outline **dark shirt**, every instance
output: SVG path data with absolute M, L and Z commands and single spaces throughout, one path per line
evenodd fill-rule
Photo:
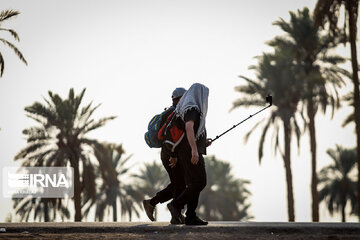
M 185 113 L 184 118 L 185 123 L 191 120 L 195 121 L 194 122 L 194 132 L 195 138 L 199 127 L 200 121 L 200 114 L 196 109 L 193 109 L 189 110 Z M 198 149 L 198 153 L 201 154 L 205 154 L 206 156 L 206 131 L 205 129 L 205 133 L 200 136 L 199 139 L 196 140 L 196 144 Z M 185 137 L 186 141 L 188 144 L 187 136 L 186 138 Z

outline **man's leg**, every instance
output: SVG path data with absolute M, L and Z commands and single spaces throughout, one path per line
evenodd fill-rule
M 173 169 L 171 176 L 172 180 L 171 181 L 173 184 L 173 199 L 175 199 L 179 197 L 182 194 L 186 187 L 186 185 L 184 171 L 183 167 L 180 161 L 178 161 L 178 162 L 174 168 Z
M 206 174 L 204 160 L 201 154 L 199 156 L 199 162 L 195 165 L 191 163 L 191 150 L 189 144 L 184 144 L 184 146 L 180 149 L 179 154 L 179 161 L 183 166 L 184 172 L 188 181 L 188 185 L 180 196 L 172 201 L 168 206 L 172 214 L 178 215 L 178 210 L 183 208 L 187 203 L 187 211 L 186 213 L 187 219 L 192 219 L 196 217 L 196 210 L 198 203 L 199 195 L 201 191 L 206 185 Z
M 202 155 L 200 153 L 199 157 L 199 161 L 197 165 L 194 167 L 196 167 L 194 172 L 192 173 L 197 175 L 196 179 L 191 182 L 192 188 L 191 186 L 192 191 L 191 194 L 192 194 L 187 204 L 187 208 L 186 217 L 188 218 L 192 218 L 196 216 L 196 212 L 195 212 L 198 205 L 200 193 L 204 188 L 206 185 L 206 174 L 204 160 Z M 194 177 L 191 178 L 194 179 Z
M 177 164 L 173 169 L 169 165 L 169 161 L 170 155 L 168 150 L 162 147 L 161 154 L 161 158 L 163 165 L 167 172 L 169 176 L 170 180 L 170 184 L 165 188 L 157 193 L 154 197 L 149 200 L 144 200 L 143 202 L 144 208 L 150 220 L 154 221 L 153 213 L 157 204 L 166 202 L 173 198 L 174 198 L 181 194 L 185 187 L 185 183 L 183 170 L 181 165 Z
M 154 206 L 155 206 L 159 203 L 163 203 L 168 201 L 173 198 L 174 193 L 175 189 L 176 180 L 175 177 L 175 168 L 176 167 L 172 168 L 169 166 L 169 162 L 170 156 L 167 149 L 163 148 L 161 150 L 161 157 L 162 163 L 169 176 L 170 180 L 170 184 L 167 187 L 160 191 L 156 193 L 156 194 L 150 201 L 150 203 Z
M 157 204 L 161 202 L 165 202 L 171 199 L 173 194 L 174 189 L 172 183 L 170 183 L 167 187 L 160 191 L 156 193 L 156 195 L 152 198 L 147 200 L 143 200 L 143 206 L 146 213 L 148 217 L 151 221 L 155 221 L 154 214 L 155 208 Z M 163 147 L 161 150 L 161 159 L 163 164 L 170 177 L 170 173 L 171 169 L 167 166 L 166 167 L 166 162 L 168 162 L 170 156 L 167 153 Z

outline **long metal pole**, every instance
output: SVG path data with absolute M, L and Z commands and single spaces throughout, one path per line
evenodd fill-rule
M 212 138 L 211 143 L 212 143 L 216 140 L 220 138 L 222 136 L 236 127 L 247 120 L 254 116 L 263 111 L 273 105 L 272 104 L 271 102 L 270 105 L 269 105 L 266 107 L 251 115 L 245 119 L 235 125 L 234 125 L 230 128 L 224 132 L 219 135 L 217 135 L 213 140 Z

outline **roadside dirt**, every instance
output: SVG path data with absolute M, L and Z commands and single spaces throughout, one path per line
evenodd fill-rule
M 217 233 L 190 232 L 186 233 L 162 233 L 156 232 L 143 234 L 129 233 L 73 233 L 57 234 L 45 233 L 33 234 L 25 232 L 23 233 L 0 233 L 0 239 L 19 240 L 29 240 L 36 239 L 43 240 L 47 239 L 52 240 L 92 240 L 98 239 L 105 240 L 126 240 L 130 239 L 143 240 L 185 240 L 189 239 L 194 240 L 232 240 L 236 239 L 247 240 L 289 240 L 287 239 L 296 240 L 338 240 L 360 240 L 360 236 L 335 234 L 328 235 L 300 234 L 266 234 L 262 233 L 254 234 L 238 234 L 221 232 Z

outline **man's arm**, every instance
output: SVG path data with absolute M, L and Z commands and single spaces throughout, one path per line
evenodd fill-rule
M 194 121 L 192 120 L 190 120 L 185 123 L 185 129 L 188 141 L 192 151 L 192 154 L 191 163 L 195 165 L 196 164 L 197 164 L 199 160 L 199 156 L 196 143 L 194 129 Z

